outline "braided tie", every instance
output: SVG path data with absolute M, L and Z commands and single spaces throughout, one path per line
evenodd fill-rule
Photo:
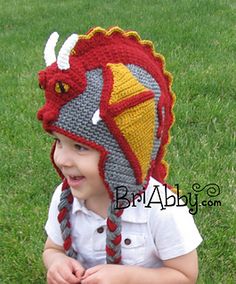
M 68 185 L 66 180 L 65 179 L 62 186 L 62 190 L 60 198 L 60 202 L 58 206 L 59 213 L 58 216 L 58 220 L 60 224 L 61 234 L 62 232 L 62 237 L 64 242 L 63 246 L 67 256 L 77 259 L 77 252 L 73 249 L 72 245 L 71 230 L 70 217 L 70 213 L 73 201 L 73 197 L 71 193 L 71 191 Z
M 119 264 L 121 261 L 121 216 L 123 212 L 123 210 L 119 210 L 115 209 L 115 204 L 116 203 L 112 202 L 108 210 L 107 227 L 107 228 L 106 251 L 107 255 L 106 259 L 108 264 Z

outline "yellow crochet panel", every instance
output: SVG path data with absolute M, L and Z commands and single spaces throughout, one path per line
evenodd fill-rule
M 132 74 L 126 66 L 120 63 L 121 64 L 107 64 L 107 65 L 111 70 L 113 74 L 113 80 L 114 80 L 112 93 L 109 102 L 109 104 L 117 103 L 118 102 L 134 96 L 140 93 L 145 91 L 149 91 L 150 90 L 146 88 L 140 83 L 137 80 Z
M 141 178 L 143 182 L 150 166 L 150 165 L 155 133 L 155 105 L 154 98 L 151 98 L 137 104 L 124 110 L 118 115 L 114 119 L 117 126 L 123 135 L 126 141 L 131 148 L 141 168 Z M 132 74 L 127 67 L 122 64 L 108 64 L 113 74 L 113 87 L 109 103 L 111 105 L 134 98 L 142 93 L 150 90 L 143 86 Z

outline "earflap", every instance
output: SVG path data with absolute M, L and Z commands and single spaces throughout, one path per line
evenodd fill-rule
M 54 154 L 56 146 L 56 141 L 55 141 L 52 146 L 50 155 L 50 159 L 56 171 L 63 181 L 65 177 L 64 176 L 60 170 L 55 163 L 54 158 Z

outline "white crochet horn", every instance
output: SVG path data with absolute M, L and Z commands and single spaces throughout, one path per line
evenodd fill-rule
M 58 68 L 61 70 L 66 70 L 70 68 L 69 60 L 69 56 L 71 51 L 74 47 L 76 43 L 78 40 L 79 36 L 76 34 L 72 34 L 64 43 L 59 52 L 57 62 Z
M 55 49 L 59 36 L 60 35 L 56 32 L 55 32 L 51 34 L 45 46 L 44 53 L 44 59 L 47 67 L 51 65 L 52 63 L 56 62 L 56 58 Z

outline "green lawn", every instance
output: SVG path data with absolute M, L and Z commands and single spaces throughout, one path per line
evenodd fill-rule
M 0 284 L 10 283 L 45 283 L 45 274 L 41 259 L 41 254 L 45 240 L 44 227 L 49 201 L 53 191 L 59 180 L 50 163 L 49 154 L 51 141 L 44 133 L 36 118 L 36 112 L 43 103 L 43 93 L 38 89 L 37 72 L 44 67 L 43 54 L 44 45 L 50 33 L 56 30 L 61 35 L 60 44 L 73 32 L 84 33 L 91 27 L 96 26 L 108 27 L 118 25 L 124 29 L 136 29 L 143 39 L 151 39 L 154 43 L 157 51 L 165 55 L 167 68 L 174 76 L 173 88 L 177 98 L 175 108 L 176 122 L 172 130 L 172 139 L 166 159 L 170 165 L 169 184 L 178 184 L 186 195 L 189 191 L 193 196 L 192 184 L 199 183 L 202 188 L 211 182 L 219 185 L 221 192 L 217 197 L 209 197 L 205 189 L 198 194 L 199 203 L 203 201 L 220 201 L 222 206 L 199 206 L 195 219 L 204 240 L 198 251 L 200 272 L 198 283 L 236 283 L 236 247 L 235 234 L 236 230 L 235 205 L 235 154 L 236 74 L 236 2 L 228 0 L 176 0 L 93 1 L 70 0 L 72 1 L 0 0 L 1 5 L 0 14 L 0 67 L 1 80 L 0 97 L 0 211 Z

